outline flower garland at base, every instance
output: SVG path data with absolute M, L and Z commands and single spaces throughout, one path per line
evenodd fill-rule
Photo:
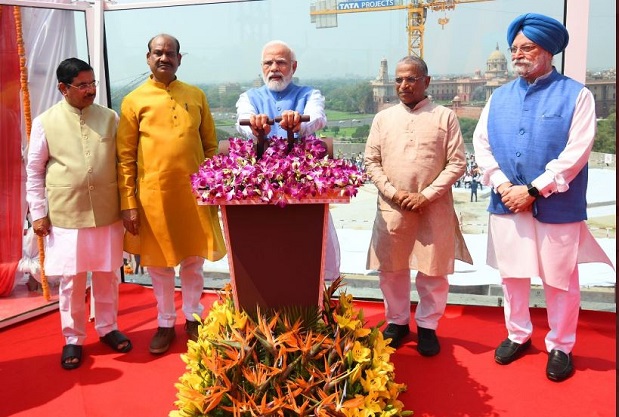
M 198 341 L 188 341 L 188 352 L 180 356 L 186 364 L 186 371 L 175 385 L 177 392 L 176 410 L 170 412 L 169 417 L 231 416 L 406 416 L 411 414 L 397 398 L 407 387 L 394 381 L 394 367 L 389 358 L 394 351 L 383 337 L 378 327 L 364 328 L 363 310 L 354 310 L 352 296 L 340 291 L 338 301 L 331 300 L 341 283 L 340 278 L 326 288 L 322 310 L 315 318 L 291 320 L 291 315 L 281 311 L 265 314 L 258 313 L 254 320 L 245 312 L 235 308 L 230 284 L 221 291 L 219 300 L 214 303 L 207 317 L 200 324 Z

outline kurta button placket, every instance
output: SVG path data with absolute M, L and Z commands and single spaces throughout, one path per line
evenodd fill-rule
M 414 121 L 410 120 L 406 129 L 407 133 L 409 133 L 409 142 L 413 142 L 415 138 L 414 137 L 415 132 Z
M 179 125 L 179 120 L 177 112 L 177 103 L 174 98 L 171 94 L 171 90 L 169 88 L 165 91 L 167 91 L 169 95 L 169 99 L 171 100 L 171 108 L 170 106 L 173 122 L 173 126 L 178 127 Z

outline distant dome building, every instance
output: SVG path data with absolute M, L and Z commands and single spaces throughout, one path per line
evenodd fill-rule
M 498 43 L 486 61 L 486 71 L 482 74 L 481 70 L 477 69 L 470 75 L 447 77 L 433 76 L 430 84 L 426 90 L 426 94 L 437 102 L 442 103 L 453 108 L 459 117 L 478 118 L 483 106 L 471 105 L 471 103 L 487 101 L 494 90 L 512 79 L 508 70 L 508 58 L 500 51 Z M 399 99 L 394 89 L 393 82 L 389 80 L 389 74 L 386 59 L 382 59 L 377 77 L 371 81 L 374 102 L 377 112 L 398 103 Z
M 496 48 L 496 49 L 491 53 L 486 63 L 486 70 L 484 77 L 487 81 L 485 88 L 485 97 L 487 101 L 496 88 L 506 83 L 509 79 L 509 75 L 507 67 L 507 59 L 503 53 L 499 49 L 498 42 Z
M 499 49 L 498 42 L 496 48 L 490 55 L 487 60 L 486 65 L 486 71 L 484 75 L 486 79 L 502 78 L 504 79 L 508 78 L 507 60 L 505 56 Z
M 453 108 L 458 117 L 462 117 L 478 119 L 483 107 L 482 102 L 486 102 L 497 88 L 516 78 L 518 74 L 511 74 L 508 70 L 508 58 L 500 50 L 497 42 L 496 48 L 490 54 L 486 62 L 486 72 L 482 74 L 481 69 L 476 69 L 472 75 L 454 76 L 432 76 L 432 80 L 426 92 L 429 99 Z M 612 68 L 602 72 L 588 73 L 585 85 L 593 94 L 595 99 L 596 113 L 598 117 L 607 117 L 616 106 L 616 69 Z M 375 112 L 399 103 L 399 99 L 395 91 L 393 83 L 389 78 L 387 60 L 383 58 L 376 78 L 370 82 L 373 90 Z

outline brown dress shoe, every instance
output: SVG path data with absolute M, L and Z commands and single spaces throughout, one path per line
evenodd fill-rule
M 198 339 L 199 333 L 198 331 L 200 324 L 199 322 L 195 321 L 186 320 L 185 327 L 184 327 L 189 339 L 193 341 L 197 341 Z
M 165 327 L 159 327 L 156 333 L 153 337 L 150 344 L 149 351 L 153 354 L 161 354 L 166 352 L 169 348 L 172 342 L 175 337 L 175 331 L 174 327 L 167 328 Z

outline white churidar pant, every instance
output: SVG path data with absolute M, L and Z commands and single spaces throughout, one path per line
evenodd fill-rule
M 340 262 L 341 264 L 340 246 L 337 234 L 330 211 L 328 214 L 328 219 L 325 262 L 324 277 L 325 281 L 332 281 L 336 279 L 340 276 Z
M 580 304 L 580 290 L 578 264 L 588 262 L 599 262 L 606 263 L 612 267 L 612 263 L 591 233 L 584 221 L 564 224 L 549 224 L 536 221 L 531 212 L 525 212 L 508 215 L 490 215 L 489 224 L 487 264 L 498 269 L 502 278 L 505 319 L 509 339 L 517 343 L 522 343 L 529 339 L 532 333 L 529 309 L 530 291 L 530 277 L 541 277 L 545 294 L 549 331 L 545 339 L 547 351 L 557 349 L 567 353 L 571 352 L 575 343 Z
M 59 306 L 62 331 L 66 344 L 83 345 L 86 335 L 86 328 L 87 316 L 85 298 L 86 294 L 87 272 L 81 272 L 74 275 L 60 276 L 59 293 Z M 120 280 L 120 268 L 109 272 L 93 271 L 91 276 L 92 296 L 91 300 L 94 300 L 95 330 L 101 338 L 113 330 L 117 330 L 118 294 L 118 287 Z
M 182 303 L 182 310 L 186 319 L 192 321 L 196 321 L 192 314 L 196 314 L 201 317 L 205 307 L 200 302 L 203 291 L 204 283 L 203 268 L 204 258 L 193 256 L 181 261 L 179 274 L 181 283 Z M 173 267 L 155 267 L 149 266 L 147 269 L 152 281 L 153 289 L 157 303 L 158 316 L 157 319 L 159 327 L 174 327 L 176 322 L 176 311 L 174 302 L 175 280 L 175 271 Z
M 548 323 L 550 329 L 545 338 L 546 349 L 549 353 L 553 348 L 569 354 L 574 348 L 580 305 L 580 295 L 578 267 L 576 266 L 570 276 L 569 288 L 565 291 L 544 283 L 543 286 L 545 294 Z M 530 338 L 533 330 L 529 309 L 530 287 L 530 279 L 516 278 L 503 278 L 504 306 L 505 321 L 509 339 L 517 343 L 524 343 Z
M 415 281 L 420 300 L 415 313 L 415 320 L 418 327 L 436 330 L 440 319 L 443 315 L 446 307 L 449 288 L 449 284 L 446 276 L 428 276 L 418 271 Z M 379 270 L 379 284 L 384 297 L 385 315 L 387 322 L 402 325 L 408 324 L 410 320 L 410 294 L 411 286 L 410 269 L 390 272 Z

